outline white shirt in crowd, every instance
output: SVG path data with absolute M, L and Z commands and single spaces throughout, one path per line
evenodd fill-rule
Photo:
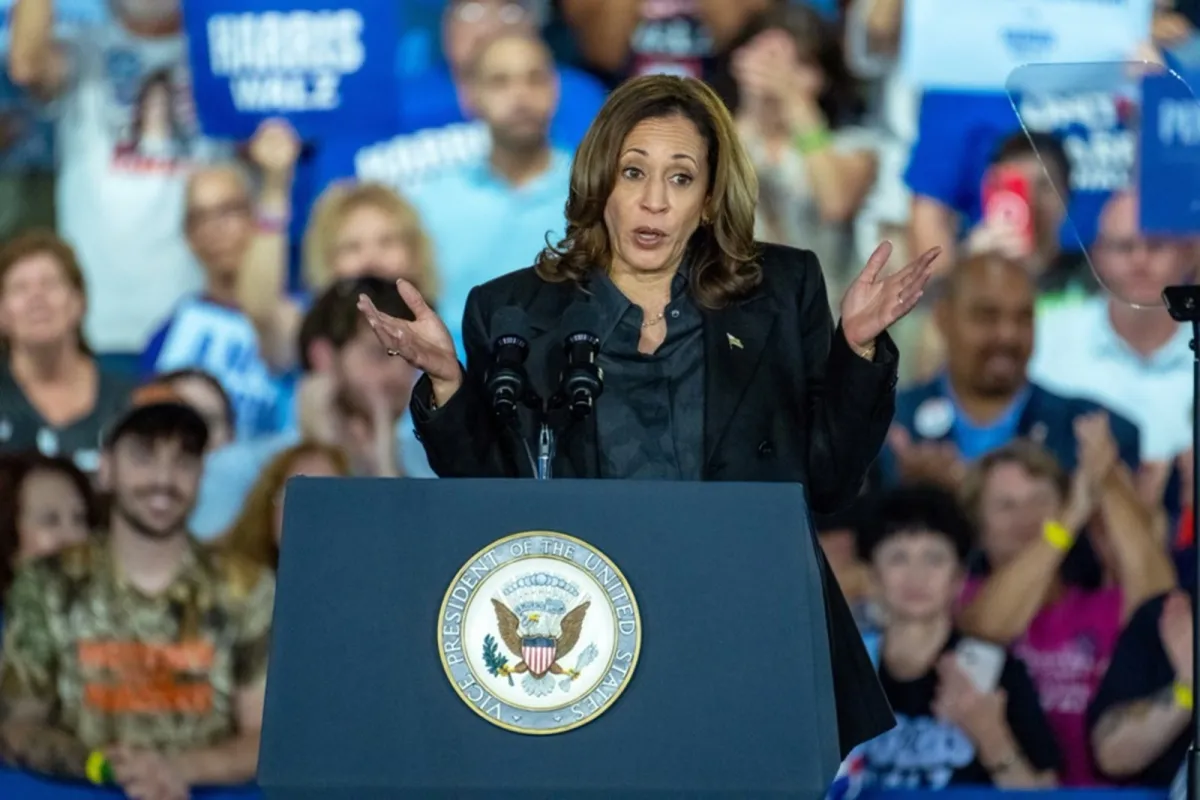
M 847 65 L 857 77 L 872 82 L 873 127 L 877 134 L 878 169 L 875 183 L 855 221 L 855 237 L 858 250 L 865 258 L 885 235 L 885 228 L 907 226 L 911 194 L 903 178 L 911 150 L 917 136 L 920 92 L 908 83 L 898 68 L 896 55 L 876 53 L 870 46 L 866 24 L 867 16 L 876 0 L 852 0 L 845 14 L 845 54 Z
M 154 325 L 167 315 L 179 299 L 200 289 L 204 279 L 183 237 L 184 187 L 191 165 L 221 155 L 216 146 L 200 137 L 191 92 L 184 39 L 180 31 L 147 39 L 136 35 L 111 14 L 101 23 L 83 28 L 66 45 L 71 68 L 70 81 L 58 103 L 57 145 L 60 160 L 56 196 L 60 232 L 76 249 L 84 271 L 90 300 L 85 330 L 92 347 L 101 352 L 140 352 Z
M 764 141 L 751 130 L 742 130 L 742 139 L 758 174 L 760 186 L 758 211 L 756 217 L 756 239 L 814 250 L 819 259 L 832 297 L 840 299 L 842 291 L 859 267 L 851 223 L 840 224 L 823 222 L 804 157 L 796 148 L 787 146 L 772 154 Z M 833 131 L 832 147 L 840 153 L 877 152 L 879 139 L 875 130 L 857 126 L 846 126 Z
M 1137 353 L 1114 331 L 1109 318 L 1107 297 L 1097 296 L 1076 304 L 1054 307 L 1038 315 L 1035 350 L 1029 366 L 1029 378 L 1055 393 L 1095 400 L 1131 420 L 1139 427 L 1143 461 L 1157 461 L 1171 458 L 1192 446 L 1192 361 L 1189 328 L 1180 325 L 1176 335 L 1148 359 Z M 1163 310 L 1145 313 L 1167 313 Z

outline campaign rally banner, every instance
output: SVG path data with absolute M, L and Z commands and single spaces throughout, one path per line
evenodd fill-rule
M 905 0 L 900 62 L 901 71 L 910 83 L 919 88 L 970 91 L 1004 91 L 1008 74 L 1021 65 L 1037 63 L 1075 63 L 1130 60 L 1139 44 L 1149 39 L 1154 0 Z
M 1163 236 L 1200 234 L 1200 103 L 1187 83 L 1174 73 L 1165 72 L 1144 77 L 1142 84 L 1141 129 L 1139 139 L 1138 175 L 1140 208 L 1140 228 L 1144 233 Z
M 394 132 L 397 122 L 396 54 L 400 34 L 396 0 L 185 0 L 184 7 L 195 101 L 204 134 L 217 138 L 248 138 L 262 120 L 276 116 L 288 119 L 303 139 L 317 139 L 351 128 L 385 135 Z

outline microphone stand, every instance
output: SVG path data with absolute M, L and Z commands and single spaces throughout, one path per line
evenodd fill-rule
M 555 452 L 556 434 L 549 422 L 549 414 L 543 414 L 539 429 L 538 453 L 536 463 L 535 480 L 550 480 L 552 476 L 552 463 Z
M 1194 460 L 1200 451 L 1200 365 L 1200 313 L 1191 315 L 1192 338 L 1189 346 L 1193 353 L 1192 432 L 1192 456 Z M 1200 723 L 1193 717 L 1191 742 L 1187 754 L 1188 787 L 1187 796 L 1190 800 L 1200 800 Z M 1193 466 L 1192 477 L 1191 529 L 1194 565 L 1196 572 L 1195 580 L 1200 581 L 1200 512 L 1197 508 L 1197 500 L 1200 496 L 1200 471 Z M 1193 699 L 1200 690 L 1196 675 L 1196 666 L 1200 664 L 1200 625 L 1196 624 L 1200 617 L 1196 613 L 1196 604 L 1193 596 L 1192 601 L 1193 670 L 1192 687 Z
M 1200 452 L 1200 365 L 1200 285 L 1169 286 L 1162 292 L 1168 312 L 1175 321 L 1190 323 L 1192 330 L 1190 348 L 1193 354 L 1192 430 L 1192 456 L 1194 460 Z M 1190 743 L 1187 754 L 1187 780 L 1186 795 L 1189 800 L 1200 800 L 1200 719 L 1193 713 Z M 1191 529 L 1194 565 L 1196 572 L 1195 580 L 1200 581 L 1200 509 L 1196 508 L 1200 496 L 1200 471 L 1193 466 L 1192 475 Z M 1197 667 L 1200 663 L 1200 616 L 1196 612 L 1195 589 L 1191 599 L 1192 609 L 1193 663 L 1192 692 L 1194 698 L 1200 689 L 1197 679 Z

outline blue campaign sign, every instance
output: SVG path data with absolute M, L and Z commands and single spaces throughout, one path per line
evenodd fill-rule
M 1200 104 L 1189 86 L 1174 73 L 1167 72 L 1145 76 L 1142 82 L 1142 114 L 1139 140 L 1138 189 L 1140 204 L 1140 228 L 1144 233 L 1156 235 L 1191 235 L 1200 232 Z
M 264 118 L 286 117 L 304 140 L 318 139 L 352 126 L 359 132 L 393 133 L 397 123 L 395 60 L 400 33 L 396 0 L 186 0 L 184 6 L 195 101 L 204 134 L 218 138 L 248 138 Z

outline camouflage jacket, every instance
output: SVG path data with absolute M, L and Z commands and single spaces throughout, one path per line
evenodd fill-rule
M 53 709 L 50 722 L 93 749 L 117 743 L 169 752 L 211 745 L 236 734 L 235 697 L 238 688 L 253 686 L 265 679 L 275 579 L 269 572 L 232 559 L 191 540 L 178 576 L 164 592 L 150 598 L 122 579 L 105 537 L 101 537 L 25 567 L 16 577 L 5 607 L 4 651 L 0 663 L 0 701 L 36 700 Z

